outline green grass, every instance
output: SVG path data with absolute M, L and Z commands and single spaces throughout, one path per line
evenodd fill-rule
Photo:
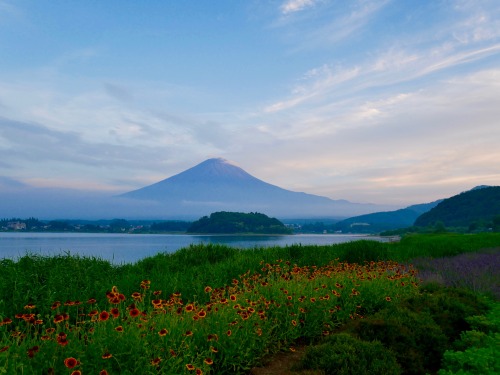
M 415 257 L 441 257 L 500 246 L 500 234 L 460 235 L 412 235 L 397 243 L 363 241 L 327 246 L 290 246 L 240 250 L 221 245 L 194 245 L 171 254 L 161 253 L 132 264 L 114 265 L 101 259 L 80 257 L 68 254 L 50 257 L 28 254 L 17 261 L 0 259 L 0 373 L 45 373 L 51 368 L 57 373 L 71 373 L 64 363 L 65 358 L 75 358 L 80 364 L 74 368 L 87 373 L 98 373 L 104 368 L 110 373 L 244 373 L 269 352 L 289 349 L 297 339 L 315 340 L 324 335 L 329 335 L 349 321 L 361 319 L 415 298 L 422 292 L 414 271 L 403 264 Z M 56 335 L 62 332 L 67 336 L 68 345 L 61 345 Z M 109 302 L 114 288 L 115 295 L 123 295 L 124 301 Z M 104 319 L 115 307 L 120 316 Z M 369 352 L 373 346 L 351 344 Z M 68 314 L 68 320 L 56 323 L 64 313 Z M 132 311 L 140 311 L 139 317 L 131 317 Z M 132 299 L 133 292 L 140 294 L 140 299 Z M 169 334 L 160 335 L 164 328 Z

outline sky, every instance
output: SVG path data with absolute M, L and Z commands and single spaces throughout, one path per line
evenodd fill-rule
M 449 197 L 478 185 L 500 185 L 500 3 L 496 0 L 457 1 L 423 0 L 294 0 L 134 1 L 0 0 L 0 192 L 24 187 L 70 189 L 116 194 L 140 188 L 181 172 L 211 157 L 225 157 L 256 177 L 286 189 L 363 203 L 389 204 L 400 207 Z

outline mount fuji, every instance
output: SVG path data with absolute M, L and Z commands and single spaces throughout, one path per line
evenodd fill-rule
M 148 186 L 119 195 L 114 198 L 139 210 L 141 206 L 148 211 L 151 216 L 196 218 L 218 211 L 259 212 L 281 218 L 347 217 L 380 211 L 386 208 L 378 205 L 353 203 L 345 200 L 334 200 L 326 197 L 300 192 L 290 191 L 263 181 L 251 175 L 233 163 L 221 158 L 212 158 L 178 174 Z

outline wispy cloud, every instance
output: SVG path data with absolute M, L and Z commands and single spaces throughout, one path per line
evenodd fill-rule
M 297 12 L 311 7 L 315 5 L 318 1 L 319 0 L 289 0 L 282 4 L 280 8 L 283 14 L 287 14 Z

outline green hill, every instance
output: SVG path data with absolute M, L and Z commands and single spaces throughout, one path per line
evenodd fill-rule
M 205 216 L 191 224 L 186 233 L 205 233 L 228 234 L 291 234 L 291 230 L 287 228 L 284 224 L 277 219 L 269 217 L 260 213 L 250 213 L 228 212 L 214 212 L 209 217 Z
M 417 218 L 414 225 L 419 227 L 434 226 L 439 223 L 443 224 L 447 227 L 460 227 L 487 226 L 491 227 L 498 222 L 500 215 L 500 186 L 488 187 L 479 187 L 444 200 L 435 207 Z
M 346 233 L 378 233 L 384 231 L 397 229 L 412 226 L 416 219 L 423 213 L 428 211 L 442 201 L 440 200 L 430 203 L 414 205 L 401 209 L 393 211 L 379 212 L 352 217 L 341 221 L 334 225 L 334 230 Z

